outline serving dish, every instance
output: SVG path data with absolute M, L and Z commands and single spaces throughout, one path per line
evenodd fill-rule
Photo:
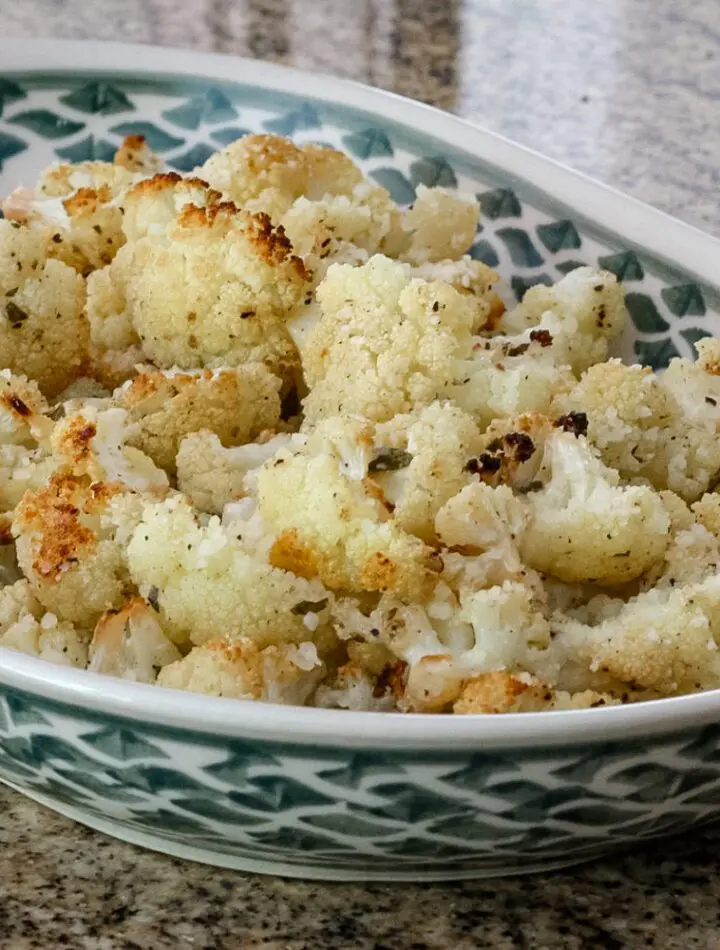
M 720 810 L 720 691 L 625 707 L 491 717 L 445 717 L 343 712 L 228 701 L 152 688 L 54 666 L 7 650 L 0 650 L 0 780 L 77 820 L 134 843 L 208 863 L 262 872 L 332 879 L 437 880 L 537 871 L 585 860 L 656 835 L 688 829 L 716 816 Z M 472 254 L 498 269 L 518 299 L 532 283 L 555 281 L 579 263 L 601 264 L 626 282 L 631 323 L 619 355 L 661 369 L 674 355 L 691 355 L 693 342 L 707 333 L 720 333 L 720 295 L 713 283 L 720 242 L 496 136 L 424 106 L 357 85 L 234 58 L 111 44 L 1 41 L 0 51 L 0 194 L 31 181 L 52 161 L 109 157 L 125 135 L 142 133 L 172 168 L 187 172 L 244 131 L 269 131 L 344 148 L 400 202 L 411 203 L 418 183 L 475 191 L 484 215 Z

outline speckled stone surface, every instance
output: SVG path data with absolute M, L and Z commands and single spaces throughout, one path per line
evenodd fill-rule
M 146 42 L 254 56 L 365 81 L 453 110 L 584 171 L 720 236 L 720 205 L 715 197 L 720 171 L 720 3 L 715 0 L 420 0 L 0 0 L 0 31 L 3 36 L 49 36 Z M 720 828 L 688 840 L 664 842 L 625 856 L 550 876 L 439 886 L 305 884 L 207 869 L 138 850 L 79 827 L 0 787 L 0 948 L 19 950 L 471 950 L 619 950 L 652 947 L 656 950 L 720 950 Z

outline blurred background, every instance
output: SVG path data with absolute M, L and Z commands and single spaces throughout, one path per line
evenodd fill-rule
M 720 97 L 720 3 L 716 0 L 523 0 L 91 0 L 0 0 L 0 34 L 10 37 L 47 36 L 159 44 L 255 57 L 362 81 L 451 110 L 603 180 L 703 228 L 720 234 L 720 217 L 712 198 L 719 179 L 720 127 L 716 116 Z

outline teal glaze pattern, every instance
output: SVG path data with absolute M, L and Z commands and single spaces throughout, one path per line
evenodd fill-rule
M 477 195 L 483 219 L 471 256 L 498 269 L 506 284 L 508 303 L 537 283 L 550 284 L 581 264 L 598 264 L 615 272 L 629 287 L 631 322 L 617 355 L 661 368 L 677 355 L 692 356 L 694 343 L 708 333 L 708 314 L 717 312 L 716 294 L 636 249 L 623 248 L 620 236 L 599 235 L 590 223 L 575 220 L 553 199 L 517 182 L 498 182 L 498 170 L 464 154 L 443 154 L 437 142 L 390 123 L 381 126 L 371 114 L 245 86 L 186 80 L 94 77 L 75 82 L 63 74 L 27 77 L 0 76 L 0 192 L 31 180 L 51 161 L 107 160 L 126 134 L 142 134 L 171 168 L 188 173 L 216 150 L 255 130 L 292 136 L 301 142 L 321 142 L 347 150 L 372 179 L 389 189 L 394 199 L 404 205 L 413 202 L 418 186 L 455 188 Z
M 597 744 L 559 749 L 522 749 L 507 753 L 398 753 L 283 745 L 219 738 L 89 713 L 8 689 L 0 696 L 0 776 L 22 789 L 116 826 L 119 831 L 151 835 L 155 841 L 180 842 L 204 852 L 312 868 L 330 877 L 332 870 L 412 871 L 420 861 L 428 875 L 470 870 L 493 873 L 581 860 L 673 830 L 682 831 L 715 815 L 720 798 L 720 725 L 644 743 Z
M 67 706 L 0 686 L 0 779 L 82 820 L 148 845 L 235 867 L 320 876 L 421 878 L 486 876 L 515 871 L 548 868 L 583 860 L 668 831 L 684 831 L 716 816 L 720 807 L 720 725 L 653 739 L 562 748 L 521 748 L 506 754 L 494 752 L 383 752 L 251 742 L 162 727 Z M 143 134 L 171 168 L 189 172 L 216 150 L 252 132 L 268 131 L 346 149 L 369 177 L 388 188 L 397 202 L 411 204 L 419 187 L 439 185 L 476 195 L 483 217 L 470 255 L 499 270 L 508 303 L 537 283 L 549 284 L 582 264 L 602 264 L 627 282 L 630 322 L 617 355 L 661 368 L 677 355 L 691 356 L 693 344 L 718 324 L 718 293 L 595 226 L 530 185 L 507 180 L 498 169 L 400 125 L 379 122 L 369 113 L 248 86 L 168 78 L 87 76 L 79 80 L 60 74 L 0 77 L 0 194 L 32 181 L 53 161 L 109 160 L 126 134 Z

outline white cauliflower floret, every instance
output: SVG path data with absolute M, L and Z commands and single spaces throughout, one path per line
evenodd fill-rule
M 527 509 L 507 486 L 494 488 L 480 481 L 466 487 L 443 506 L 436 516 L 436 529 L 439 540 L 451 550 L 443 552 L 443 578 L 454 590 L 471 593 L 479 589 L 502 584 L 506 581 L 521 582 L 536 586 L 534 574 L 526 568 L 518 551 L 518 544 L 525 530 L 528 514 Z
M 280 380 L 259 364 L 247 364 L 243 366 L 214 371 L 207 370 L 194 374 L 153 370 L 141 373 L 114 395 L 116 402 L 128 412 L 128 422 L 135 429 L 129 441 L 168 473 L 174 473 L 176 456 L 183 437 L 203 429 L 215 433 L 224 446 L 231 447 L 250 442 L 263 432 L 277 426 L 280 419 L 281 406 L 279 394 Z
M 474 195 L 459 195 L 438 187 L 429 188 L 418 184 L 415 202 L 403 214 L 396 230 L 400 232 L 391 236 L 388 242 L 388 254 L 400 256 L 411 264 L 421 265 L 425 263 L 459 259 L 466 253 L 474 241 L 479 221 L 479 207 Z
M 177 457 L 178 488 L 190 498 L 194 506 L 202 511 L 220 515 L 227 504 L 238 501 L 250 493 L 246 480 L 248 474 L 256 470 L 289 443 L 290 436 L 283 434 L 275 436 L 262 443 L 252 443 L 232 448 L 225 448 L 214 433 L 205 430 L 191 434 L 182 440 Z
M 31 449 L 18 445 L 0 445 L 0 514 L 12 511 L 21 500 L 26 491 L 35 491 L 42 487 L 57 466 L 57 462 L 42 449 Z
M 503 315 L 499 325 L 501 330 L 507 333 L 521 333 L 529 328 L 545 329 L 552 335 L 556 352 L 562 351 L 562 358 L 557 361 L 569 364 L 576 374 L 607 358 L 609 342 L 621 333 L 626 319 L 623 287 L 612 273 L 590 267 L 578 267 L 552 286 L 536 285 L 528 290 L 519 306 Z
M 261 649 L 253 639 L 243 638 L 236 640 L 225 637 L 212 640 L 191 650 L 187 656 L 163 668 L 158 675 L 158 685 L 221 697 L 297 705 L 305 704 L 324 675 L 325 669 L 314 643 L 307 641 L 296 644 L 271 645 Z
M 154 682 L 160 669 L 181 659 L 180 652 L 162 628 L 156 610 L 142 598 L 133 597 L 119 608 L 106 611 L 97 623 L 89 647 L 89 663 L 88 668 L 92 671 L 138 682 L 149 683 Z M 148 595 L 154 600 L 152 592 Z
M 31 586 L 27 580 L 20 579 L 9 585 L 0 587 L 0 638 L 4 636 L 6 632 L 22 618 L 29 615 L 37 620 L 43 615 L 43 608 L 34 595 Z
M 122 487 L 93 482 L 60 472 L 51 476 L 46 486 L 24 496 L 14 513 L 13 527 L 19 565 L 32 587 L 34 594 L 47 610 L 86 629 L 91 629 L 103 611 L 120 604 L 131 590 L 122 541 L 118 534 L 121 522 L 113 516 L 112 498 L 123 493 Z M 128 511 L 122 517 L 123 522 L 129 515 Z
M 30 612 L 22 614 L 0 637 L 0 646 L 13 649 L 59 665 L 84 669 L 87 664 L 90 633 L 77 628 L 71 622 L 59 620 L 55 614 L 36 611 L 35 615 Z
M 124 409 L 114 408 L 99 410 L 87 404 L 81 411 L 67 416 L 56 425 L 52 435 L 52 447 L 55 458 L 75 476 L 88 476 L 92 481 L 118 483 L 139 492 L 157 491 L 162 494 L 169 486 L 167 475 L 143 452 L 129 444 L 134 439 L 142 442 L 140 426 L 136 423 L 128 424 L 128 414 Z
M 374 456 L 369 466 L 369 476 L 381 489 L 385 500 L 390 502 L 394 524 L 430 543 L 435 539 L 435 516 L 442 506 L 472 479 L 467 467 L 468 460 L 479 451 L 481 436 L 473 418 L 452 404 L 436 402 L 413 414 L 401 415 L 376 427 Z
M 566 650 L 576 664 L 583 663 L 588 671 L 607 674 L 632 688 L 668 695 L 720 686 L 720 578 L 715 574 L 700 583 L 649 590 L 631 599 L 610 618 L 591 628 L 571 619 L 553 618 L 553 627 L 557 632 L 557 648 Z
M 605 464 L 616 469 L 627 478 L 646 473 L 658 453 L 664 453 L 665 444 L 676 421 L 677 409 L 675 401 L 649 367 L 624 365 L 620 360 L 614 359 L 590 367 L 570 392 L 561 395 L 555 402 L 553 409 L 555 413 L 581 412 L 587 417 L 587 439 L 598 449 Z
M 281 222 L 297 254 L 301 256 L 318 283 L 324 276 L 330 263 L 359 263 L 381 250 L 383 242 L 399 218 L 399 213 L 386 189 L 364 182 L 355 186 L 350 194 L 329 194 L 318 200 L 310 200 L 304 197 L 299 197 L 282 217 Z
M 268 213 L 277 223 L 298 198 L 304 197 L 317 202 L 329 195 L 350 195 L 362 179 L 362 174 L 349 157 L 333 149 L 310 144 L 300 146 L 281 136 L 260 134 L 245 136 L 210 157 L 198 171 L 202 178 L 241 208 Z
M 162 368 L 180 368 L 232 366 L 248 362 L 261 362 L 291 383 L 297 371 L 298 355 L 284 321 L 302 300 L 308 286 L 305 268 L 282 231 L 273 228 L 267 215 L 238 212 L 233 206 L 220 204 L 202 208 L 187 204 L 165 235 L 151 235 L 124 246 L 108 269 L 92 275 L 88 285 L 88 312 L 95 355 L 102 361 L 120 350 L 139 344 L 147 358 Z
M 473 328 L 474 333 L 484 332 L 493 330 L 504 309 L 504 305 L 498 295 L 494 292 L 493 287 L 500 279 L 498 274 L 484 263 L 466 256 L 455 260 L 442 260 L 411 267 L 409 271 L 410 275 L 428 281 L 440 281 L 450 285 L 475 303 L 476 312 Z
M 85 303 L 85 283 L 82 277 L 64 263 L 48 259 L 41 232 L 0 219 L 0 369 L 7 368 L 17 375 L 24 374 L 36 381 L 46 396 L 52 396 L 64 389 L 80 372 L 88 349 L 88 330 L 83 311 Z
M 557 411 L 580 410 L 588 417 L 588 439 L 598 448 L 605 463 L 615 468 L 625 477 L 645 477 L 658 489 L 668 488 L 690 501 L 698 497 L 714 481 L 720 468 L 720 444 L 716 436 L 720 422 L 720 379 L 709 375 L 700 364 L 675 359 L 663 376 L 657 376 L 647 367 L 622 365 L 617 359 L 590 367 L 574 389 L 555 401 Z
M 475 316 L 472 301 L 448 285 L 408 278 L 405 266 L 378 255 L 363 266 L 332 265 L 317 292 L 323 316 L 310 334 L 302 353 L 303 370 L 311 392 L 304 402 L 306 418 L 313 421 L 342 413 L 362 415 L 379 422 L 433 401 L 452 380 L 456 361 L 471 352 L 471 331 Z
M 423 598 L 433 586 L 432 552 L 420 540 L 405 532 L 390 519 L 387 509 L 377 497 L 377 487 L 368 484 L 365 478 L 372 455 L 372 428 L 363 423 L 335 418 L 325 420 L 296 452 L 282 450 L 258 472 L 258 501 L 261 514 L 278 533 L 270 555 L 272 563 L 307 577 L 319 576 L 328 587 L 359 591 L 395 591 L 411 598 Z
M 558 429 L 548 440 L 546 447 L 546 464 L 550 471 L 550 479 L 543 489 L 526 495 L 530 518 L 521 540 L 522 556 L 531 567 L 567 582 L 589 582 L 604 585 L 620 584 L 634 579 L 663 558 L 667 543 L 667 534 L 670 521 L 661 499 L 652 489 L 644 486 L 621 487 L 618 473 L 605 467 L 584 438 Z
M 202 644 L 221 635 L 234 640 L 245 636 L 260 646 L 307 639 L 308 629 L 303 622 L 304 613 L 313 603 L 321 616 L 329 596 L 318 581 L 310 581 L 273 567 L 255 553 L 250 553 L 230 525 L 226 530 L 215 517 L 204 527 L 198 523 L 193 510 L 182 496 L 174 496 L 162 503 L 145 505 L 142 519 L 127 545 L 127 556 L 131 574 L 145 599 L 154 588 L 161 626 L 179 643 Z
M 575 380 L 562 352 L 558 352 L 552 335 L 543 329 L 530 329 L 520 336 L 511 338 L 495 337 L 489 340 L 478 338 L 474 344 L 472 357 L 458 360 L 454 368 L 454 381 L 446 390 L 447 395 L 475 417 L 481 426 L 486 427 L 499 418 L 510 418 L 515 416 L 548 412 L 553 399 L 563 392 L 571 388 Z

